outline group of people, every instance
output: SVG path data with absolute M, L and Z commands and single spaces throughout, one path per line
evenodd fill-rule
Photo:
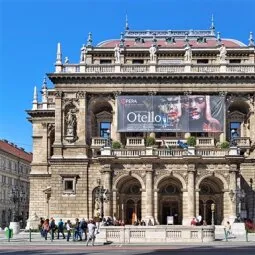
M 203 226 L 201 225 L 206 226 L 207 224 L 208 223 L 204 220 L 203 220 L 201 215 L 200 215 L 196 217 L 193 217 L 192 221 L 191 219 L 191 226 Z
M 84 218 L 80 221 L 77 217 L 74 224 L 72 224 L 70 220 L 68 220 L 64 223 L 62 219 L 61 219 L 56 223 L 54 218 L 46 219 L 40 218 L 39 231 L 40 229 L 41 236 L 47 240 L 48 234 L 50 234 L 52 241 L 56 236 L 58 240 L 62 235 L 62 238 L 67 240 L 68 242 L 73 234 L 73 241 L 82 241 L 83 239 L 83 233 L 84 235 L 84 241 L 87 241 L 87 245 L 91 242 L 93 246 L 95 241 L 96 235 L 96 228 L 97 228 L 95 223 L 94 220 L 85 220 Z

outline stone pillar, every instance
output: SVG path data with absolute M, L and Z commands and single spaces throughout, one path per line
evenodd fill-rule
M 160 190 L 156 189 L 158 190 L 154 190 L 154 214 L 155 224 L 159 225 L 159 215 L 158 200 L 158 191 Z
M 146 211 L 145 222 L 148 224 L 150 220 L 153 225 L 154 225 L 153 208 L 153 170 L 151 169 L 147 169 L 146 172 L 146 205 L 147 209 Z
M 107 189 L 107 193 L 109 197 L 109 199 L 108 201 L 104 201 L 104 217 L 106 217 L 106 218 L 110 216 L 110 217 L 114 216 L 112 214 L 112 195 L 111 178 L 111 166 L 107 164 L 108 165 L 104 165 L 103 169 L 104 175 L 104 181 L 103 183 L 104 189 Z
M 55 95 L 55 140 L 53 146 L 54 150 L 52 158 L 62 158 L 62 93 L 61 91 L 57 91 Z
M 235 219 L 236 217 L 236 208 L 237 210 L 236 198 L 237 180 L 237 165 L 235 164 L 231 164 L 230 167 L 229 172 L 230 170 L 229 189 L 229 202 L 230 206 L 229 217 L 231 220 L 232 218 Z
M 86 92 L 79 92 L 78 91 L 77 96 L 79 99 L 80 104 L 79 113 L 79 124 L 77 128 L 78 128 L 78 132 L 79 142 L 86 145 L 86 121 L 87 113 L 86 96 Z
M 117 99 L 118 101 L 118 95 L 121 93 L 119 92 L 115 92 L 114 97 L 115 95 L 115 102 L 114 109 L 112 113 L 112 139 L 114 140 L 121 141 L 121 136 L 119 132 L 117 132 L 118 115 L 118 110 L 117 108 L 118 104 Z
M 196 199 L 200 199 L 199 198 L 195 198 L 195 164 L 189 164 L 188 167 L 188 185 L 187 189 L 188 193 L 188 215 L 190 222 L 194 216 L 195 217 L 196 214 L 195 209 Z

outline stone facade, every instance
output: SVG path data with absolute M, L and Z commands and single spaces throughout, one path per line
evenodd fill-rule
M 37 92 L 35 87 L 32 110 L 27 111 L 33 126 L 33 134 L 34 154 L 31 173 L 30 214 L 36 213 L 39 217 L 51 217 L 69 219 L 113 216 L 130 224 L 142 219 L 151 224 L 167 224 L 167 216 L 172 216 L 174 224 L 189 225 L 192 218 L 199 215 L 209 224 L 221 224 L 226 220 L 235 219 L 238 214 L 243 218 L 255 218 L 254 200 L 255 160 L 255 117 L 254 113 L 255 97 L 255 55 L 253 39 L 251 35 L 248 46 L 235 40 L 216 38 L 214 29 L 197 31 L 132 31 L 127 28 L 119 40 L 109 40 L 92 47 L 92 34 L 89 35 L 87 45 L 82 47 L 79 64 L 62 63 L 61 45 L 58 44 L 55 72 L 48 74 L 48 78 L 53 82 L 54 87 L 48 90 L 45 78 L 42 88 L 42 102 L 38 102 Z M 177 95 L 216 95 L 224 98 L 226 108 L 224 115 L 223 132 L 165 132 L 118 132 L 118 96 L 134 96 Z M 178 144 L 180 140 L 185 142 L 190 135 L 197 137 L 195 148 L 180 148 Z M 145 138 L 150 135 L 156 138 L 157 147 L 145 147 Z M 231 146 L 226 148 L 220 146 L 225 141 L 231 142 Z M 235 126 L 239 137 L 232 137 L 231 133 Z M 115 140 L 122 144 L 121 148 L 114 148 Z M 165 144 L 171 144 L 171 151 Z
M 0 140 L 0 181 L 1 185 L 0 192 L 0 227 L 3 228 L 7 227 L 12 221 L 20 222 L 20 227 L 24 228 L 28 217 L 29 205 L 29 189 L 30 187 L 29 182 L 30 164 L 32 160 L 32 154 L 27 152 L 22 148 L 9 141 L 5 140 Z

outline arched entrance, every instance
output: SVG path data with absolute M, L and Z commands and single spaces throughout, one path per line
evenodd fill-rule
M 124 220 L 125 224 L 134 224 L 135 221 L 140 221 L 142 216 L 141 215 L 141 185 L 139 181 L 135 178 L 130 176 L 123 178 L 118 185 L 117 200 L 117 207 L 119 211 L 118 212 L 118 217 L 120 220 Z
M 158 197 L 159 204 L 158 209 L 159 207 L 158 219 L 160 224 L 167 224 L 167 216 L 171 216 L 174 224 L 181 224 L 182 220 L 182 193 L 181 191 L 182 187 L 181 183 L 178 179 L 173 177 L 163 179 L 159 184 L 159 188 Z
M 223 217 L 223 183 L 217 178 L 213 176 L 211 177 L 205 178 L 201 183 L 199 187 L 200 187 L 199 196 L 199 215 L 201 215 L 203 220 L 205 220 L 208 225 L 212 225 L 212 213 L 211 206 L 214 202 L 215 206 L 214 221 L 215 224 L 221 224 Z

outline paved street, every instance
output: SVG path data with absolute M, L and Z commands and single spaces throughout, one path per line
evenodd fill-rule
M 52 242 L 49 238 L 47 241 L 40 237 L 40 233 L 32 233 L 32 239 L 29 243 L 29 233 L 25 232 L 21 232 L 20 234 L 16 235 L 8 242 L 3 234 L 0 237 L 0 255 L 42 255 L 49 255 L 53 254 L 62 255 L 97 255 L 106 254 L 117 255 L 122 254 L 126 255 L 153 254 L 175 254 L 214 255 L 214 254 L 221 255 L 225 255 L 229 254 L 234 255 L 255 255 L 255 234 L 249 235 L 249 242 L 246 243 L 245 236 L 238 236 L 234 238 L 230 238 L 228 242 L 224 241 L 224 236 L 221 231 L 217 231 L 215 242 L 194 244 L 195 243 L 164 243 L 159 245 L 147 244 L 143 243 L 135 245 L 133 244 L 128 245 L 114 244 L 106 244 L 96 242 L 94 247 L 90 246 L 86 246 L 84 241 L 78 242 L 74 242 L 72 241 L 68 242 L 64 239 L 56 240 Z
M 208 245 L 204 246 L 164 246 L 144 246 L 123 246 L 125 247 L 107 246 L 108 247 L 102 246 L 89 247 L 81 246 L 67 247 L 59 246 L 54 247 L 44 246 L 18 246 L 0 247 L 0 254 L 11 255 L 49 255 L 53 254 L 56 255 L 87 255 L 85 254 L 94 255 L 92 254 L 99 255 L 104 254 L 106 255 L 111 254 L 115 255 L 120 254 L 134 255 L 145 254 L 158 254 L 162 255 L 167 254 L 177 254 L 182 255 L 186 254 L 213 255 L 215 254 L 220 255 L 239 255 L 243 254 L 248 255 L 254 255 L 255 246 L 227 246 L 217 247 Z

